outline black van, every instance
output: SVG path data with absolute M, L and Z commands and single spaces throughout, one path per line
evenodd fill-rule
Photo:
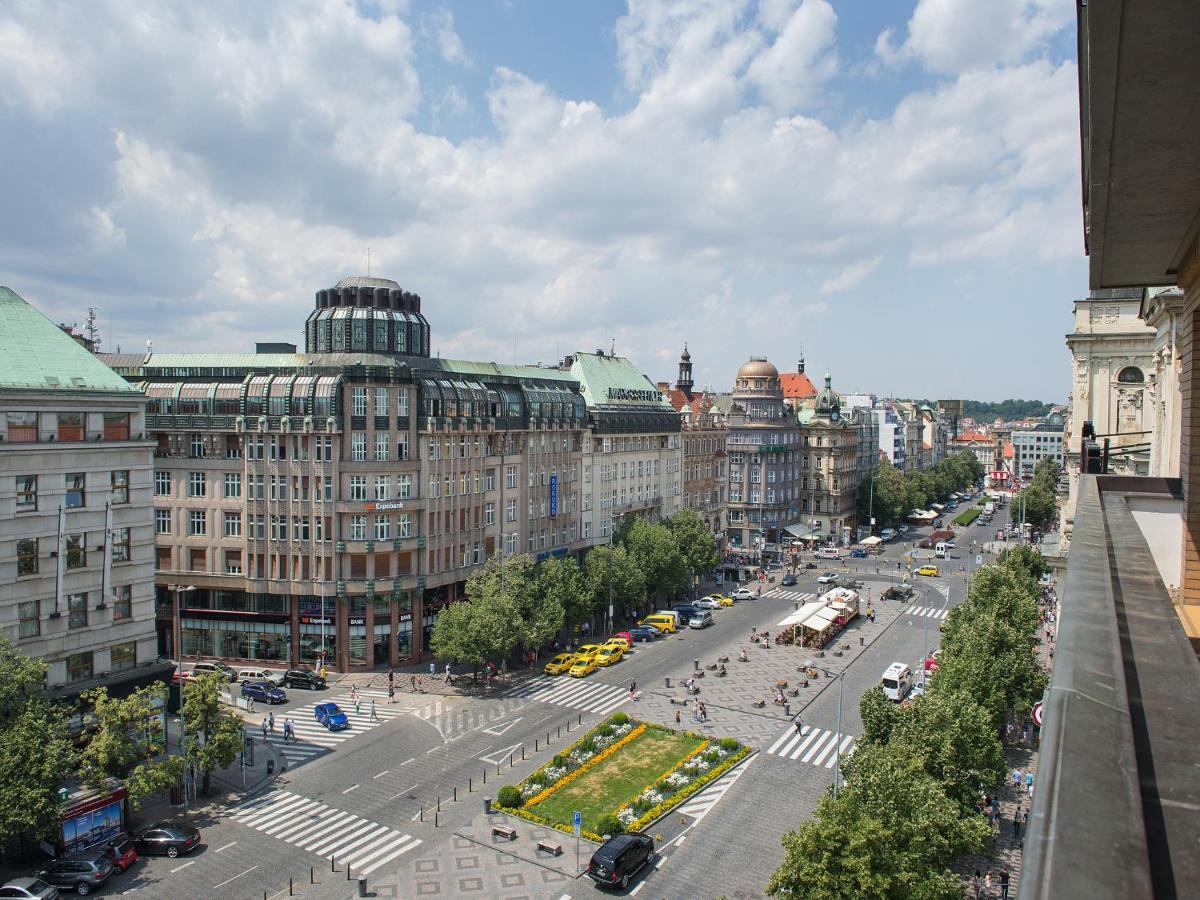
M 654 840 L 648 835 L 637 833 L 628 833 L 612 837 L 596 850 L 589 863 L 587 875 L 599 884 L 607 886 L 618 886 L 622 889 L 628 888 L 631 878 L 639 872 L 654 856 Z

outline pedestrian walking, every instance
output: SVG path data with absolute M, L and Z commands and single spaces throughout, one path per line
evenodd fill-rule
M 388 694 L 389 704 L 395 703 L 395 688 L 394 684 L 389 683 Z
M 1025 774 L 1025 782 L 1030 798 L 1033 794 L 1034 776 L 1032 771 Z
M 358 696 L 357 691 L 356 685 L 352 685 L 351 690 L 350 697 L 352 701 L 357 701 Z
M 354 700 L 354 706 L 355 714 L 358 715 L 361 713 L 361 701 L 357 696 Z
M 377 713 L 375 701 L 372 697 L 370 704 L 370 720 L 378 722 L 380 720 Z
M 798 713 L 793 719 L 793 723 L 797 734 L 803 734 L 803 727 L 802 716 Z
M 395 672 L 393 667 L 389 665 L 388 674 L 388 679 L 389 685 L 394 684 Z
M 983 808 L 989 824 L 993 824 L 993 820 L 994 798 L 990 796 L 985 796 L 983 802 Z
M 1020 836 L 1021 820 L 1020 822 L 1021 810 L 1020 808 L 1014 813 L 1012 821 L 1012 836 L 1014 840 L 1019 840 Z
M 707 708 L 704 702 L 702 700 L 699 705 L 701 723 L 707 723 Z
M 681 715 L 680 711 L 676 708 L 675 715 L 675 723 L 677 727 L 681 725 Z
M 992 816 L 994 821 L 998 823 L 1000 819 L 1000 801 L 998 795 L 993 795 L 991 799 Z
M 436 677 L 436 664 L 432 660 L 429 664 L 429 675 L 431 680 Z
M 445 666 L 445 681 L 447 685 L 451 684 L 452 676 L 451 669 L 451 665 L 448 661 Z
M 413 693 L 417 693 L 417 676 L 414 674 L 410 674 L 410 686 Z
M 283 725 L 283 734 L 285 743 L 288 743 L 294 740 L 294 726 L 290 718 L 285 718 Z
M 1008 900 L 1010 881 L 1010 877 L 1007 870 L 1001 870 L 999 877 L 1000 896 L 1001 900 Z
M 1014 769 L 1012 772 L 1012 779 L 1014 788 L 1019 789 L 1023 779 L 1023 775 L 1020 769 Z
M 981 894 L 981 874 L 979 870 L 976 870 L 972 878 L 971 885 L 973 889 L 975 900 L 980 900 Z
M 275 727 L 275 720 L 274 715 L 272 710 L 268 715 L 268 724 L 269 730 L 273 735 Z
M 263 718 L 261 725 L 261 729 L 264 740 L 267 740 L 269 728 L 267 719 Z
M 991 869 L 989 868 L 986 873 L 984 883 L 985 895 L 990 897 L 991 893 L 993 878 Z

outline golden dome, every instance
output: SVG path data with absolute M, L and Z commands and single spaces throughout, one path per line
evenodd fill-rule
M 749 361 L 740 368 L 737 374 L 737 378 L 778 378 L 779 374 L 775 366 L 764 357 L 751 357 Z

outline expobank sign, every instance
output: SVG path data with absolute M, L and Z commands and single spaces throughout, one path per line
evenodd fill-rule
M 643 402 L 658 403 L 662 402 L 662 396 L 660 392 L 655 390 L 609 387 L 607 393 L 608 401 Z
M 363 505 L 364 510 L 369 511 L 383 511 L 396 510 L 405 508 L 405 503 L 397 501 L 389 502 L 369 502 Z

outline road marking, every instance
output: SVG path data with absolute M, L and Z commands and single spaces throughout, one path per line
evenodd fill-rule
M 241 873 L 218 884 L 214 885 L 214 889 L 224 886 L 258 868 L 260 867 L 255 865 L 246 870 Z
M 510 721 L 496 724 L 482 729 L 484 733 L 492 734 L 497 736 L 501 736 L 521 721 L 524 717 L 518 717 Z
M 374 776 L 372 776 L 373 780 L 384 776 L 387 775 L 389 770 L 383 770 L 385 771 L 381 772 Z
M 238 841 L 233 841 L 215 850 L 214 853 L 219 853 L 226 849 L 235 845 Z
M 183 864 L 169 871 L 172 875 L 177 872 L 194 864 L 195 860 Z
M 396 794 L 392 796 L 389 800 L 393 800 L 398 798 L 403 795 L 407 794 L 413 791 L 419 787 L 419 783 L 407 789 Z
M 442 749 L 442 746 L 435 746 L 426 751 L 426 754 L 429 754 L 441 749 Z
M 342 794 L 346 794 L 358 788 L 359 787 L 358 783 L 348 788 L 343 791 Z
M 415 758 L 410 758 L 401 763 L 401 767 L 409 764 L 415 761 Z
M 490 765 L 499 765 L 509 759 L 510 755 L 515 755 L 515 751 L 520 750 L 523 744 L 518 744 L 496 750 L 489 754 L 479 756 L 480 760 Z
M 646 882 L 644 880 L 639 882 L 637 886 L 633 888 L 630 892 L 630 896 L 636 895 L 644 886 Z

